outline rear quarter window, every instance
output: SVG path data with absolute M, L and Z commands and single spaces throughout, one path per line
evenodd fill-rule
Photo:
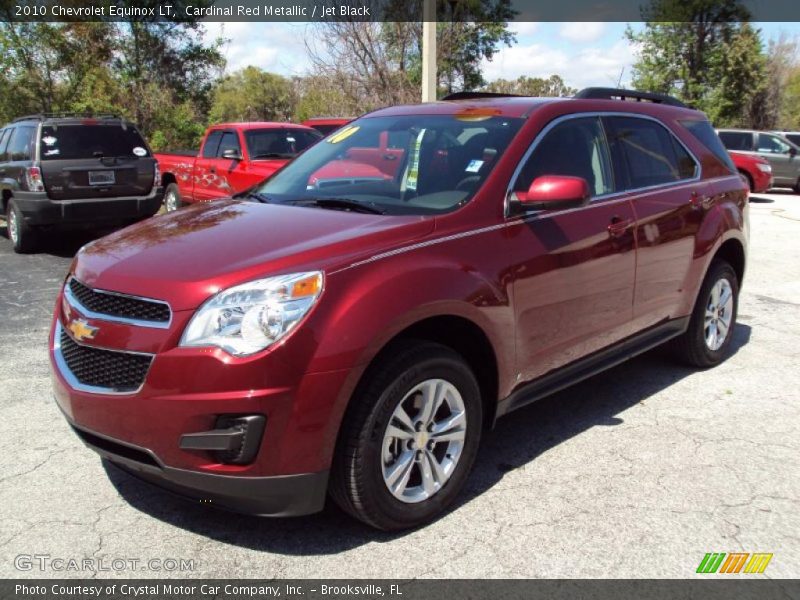
M 740 151 L 753 151 L 753 135 L 749 132 L 727 131 L 719 131 L 719 137 L 723 145 L 727 150 Z
M 103 157 L 149 157 L 150 153 L 142 137 L 134 127 L 130 126 L 123 127 L 118 124 L 98 125 L 77 124 L 73 125 L 54 125 L 42 126 L 40 153 L 41 160 L 56 160 L 87 159 Z
M 722 140 L 720 139 L 722 134 L 718 136 L 711 125 L 707 120 L 686 120 L 679 123 L 696 139 L 724 164 L 732 173 L 736 173 L 736 168 L 731 159 Z M 744 139 L 738 142 L 748 144 L 748 134 L 744 131 Z M 738 134 L 743 132 L 728 132 L 734 134 L 734 137 L 742 138 Z
M 30 160 L 32 155 L 32 148 L 36 130 L 36 126 L 17 126 L 14 129 L 9 141 L 7 149 L 8 160 L 13 161 L 23 161 Z

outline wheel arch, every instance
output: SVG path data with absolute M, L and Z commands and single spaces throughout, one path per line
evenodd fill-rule
M 168 185 L 173 184 L 177 184 L 177 178 L 173 173 L 169 172 L 163 173 L 161 178 L 162 186 L 166 187 Z
M 729 238 L 721 244 L 714 254 L 709 265 L 716 259 L 722 259 L 729 263 L 732 267 L 737 276 L 738 283 L 741 286 L 745 271 L 746 259 L 744 246 L 741 241 L 736 238 Z

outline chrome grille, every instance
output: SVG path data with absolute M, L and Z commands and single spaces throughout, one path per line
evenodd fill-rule
M 164 326 L 169 323 L 171 316 L 170 306 L 164 302 L 134 297 L 122 294 L 91 289 L 72 276 L 67 285 L 69 294 L 80 306 L 89 316 L 106 317 L 112 320 L 139 321 Z

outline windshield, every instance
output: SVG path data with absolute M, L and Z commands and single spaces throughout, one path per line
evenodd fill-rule
M 245 139 L 249 155 L 251 160 L 256 160 L 260 158 L 291 158 L 313 145 L 322 138 L 321 134 L 314 130 L 292 129 L 273 129 L 254 129 L 245 131 Z
M 41 160 L 81 159 L 101 157 L 148 157 L 150 153 L 143 139 L 133 126 L 76 124 L 74 125 L 47 125 L 42 127 L 41 136 Z
M 434 214 L 450 211 L 467 202 L 482 184 L 522 124 L 522 119 L 492 116 L 426 115 L 364 118 L 347 125 L 311 148 L 252 192 L 255 199 L 262 202 L 289 203 L 341 210 L 357 210 L 386 214 Z

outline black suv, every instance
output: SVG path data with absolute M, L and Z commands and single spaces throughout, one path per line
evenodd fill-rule
M 159 210 L 163 196 L 157 162 L 143 138 L 134 125 L 114 115 L 103 115 L 46 114 L 21 117 L 0 129 L 0 191 L 3 211 L 6 216 L 9 239 L 13 242 L 15 252 L 33 252 L 42 229 L 54 226 L 96 228 L 128 224 L 153 215 Z

